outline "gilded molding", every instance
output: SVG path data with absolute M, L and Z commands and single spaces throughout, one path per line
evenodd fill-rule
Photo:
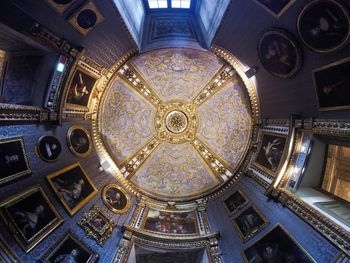
M 0 122 L 12 122 L 21 121 L 19 122 L 28 121 L 40 122 L 47 121 L 56 121 L 57 119 L 57 113 L 55 112 L 51 112 L 42 108 L 33 106 L 21 105 L 8 104 L 0 103 Z
M 350 121 L 348 120 L 330 120 L 320 119 L 316 119 L 311 121 L 312 132 L 315 134 L 329 135 L 332 136 L 350 136 Z

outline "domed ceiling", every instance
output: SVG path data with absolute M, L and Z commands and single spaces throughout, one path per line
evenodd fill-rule
M 252 122 L 250 106 L 245 87 L 235 70 L 208 51 L 180 48 L 169 48 L 156 50 L 141 54 L 129 61 L 121 67 L 109 84 L 103 95 L 98 114 L 99 132 L 105 149 L 118 168 L 121 176 L 138 190 L 155 198 L 171 200 L 193 198 L 219 187 L 233 175 L 245 156 L 250 139 Z

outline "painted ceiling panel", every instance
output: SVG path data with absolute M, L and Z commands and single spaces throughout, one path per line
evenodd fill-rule
M 148 52 L 136 58 L 132 63 L 135 68 L 137 68 L 143 77 L 148 80 L 150 85 L 153 86 L 162 99 L 166 101 L 176 99 L 181 99 L 190 102 L 211 79 L 222 66 L 222 63 L 214 56 L 210 52 L 187 49 L 174 49 L 162 49 L 151 52 Z
M 107 92 L 105 98 L 102 111 L 103 118 L 101 118 L 101 135 L 105 144 L 112 154 L 118 165 L 135 152 L 139 150 L 142 146 L 152 139 L 156 134 L 153 122 L 155 114 L 155 110 L 147 101 L 120 82 L 116 81 Z
M 160 195 L 175 198 L 186 197 L 204 192 L 210 188 L 216 186 L 219 182 L 205 165 L 196 151 L 189 143 L 177 144 L 163 143 L 158 149 L 154 155 L 150 157 L 149 161 L 145 163 L 143 169 L 131 179 L 133 183 L 140 187 L 141 189 L 145 189 L 155 195 Z
M 245 98 L 243 91 L 243 89 L 237 81 L 231 81 L 218 93 L 212 97 L 198 108 L 199 124 L 197 135 L 201 140 L 221 155 L 222 158 L 232 167 L 236 167 L 239 163 L 245 153 L 250 136 L 251 119 L 250 114 L 249 105 Z

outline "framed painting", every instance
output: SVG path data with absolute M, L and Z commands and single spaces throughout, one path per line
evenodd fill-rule
M 258 233 L 266 227 L 269 223 L 263 214 L 254 206 L 250 206 L 241 213 L 236 217 L 232 219 L 233 224 L 239 235 L 242 241 L 245 242 L 256 235 Z
M 8 244 L 6 242 L 4 238 L 0 235 L 0 262 L 5 263 L 20 263 L 20 261 L 14 253 L 10 248 Z
M 53 136 L 43 136 L 39 138 L 36 148 L 36 152 L 41 159 L 47 162 L 53 162 L 57 161 L 62 149 L 61 144 L 57 138 Z
M 198 226 L 196 214 L 196 211 L 190 210 L 192 211 L 181 211 L 181 212 L 154 210 L 156 209 L 149 208 L 147 212 L 146 218 L 144 221 L 142 228 L 146 230 L 161 233 L 170 235 L 175 234 L 198 234 Z
M 224 200 L 223 204 L 228 214 L 232 214 L 236 212 L 241 208 L 245 206 L 249 201 L 243 193 L 239 190 L 236 191 L 236 192 L 231 195 L 225 200 Z
M 93 263 L 98 261 L 99 255 L 93 250 L 89 247 L 78 237 L 71 231 L 69 231 L 61 237 L 45 254 L 40 261 L 44 263 L 69 262 L 76 262 Z
M 76 12 L 70 17 L 68 21 L 77 31 L 83 35 L 87 34 L 92 30 L 99 24 L 104 20 L 104 17 L 93 2 L 94 1 L 90 0 L 85 4 Z
M 281 160 L 283 156 L 285 149 L 287 139 L 288 138 L 284 135 L 269 133 L 263 133 L 262 136 L 260 146 L 255 159 L 254 165 L 261 169 L 270 175 L 275 177 L 281 164 Z
M 350 83 L 350 57 L 346 58 L 313 70 L 313 74 L 314 86 L 316 91 L 318 106 L 319 111 L 328 111 L 350 109 L 350 91 L 349 87 Z
M 311 2 L 305 6 L 298 16 L 297 25 L 298 34 L 305 45 L 313 51 L 321 53 L 328 53 L 337 51 L 346 46 L 350 38 L 350 21 L 348 9 L 340 1 L 332 0 L 317 0 Z
M 103 188 L 102 195 L 102 199 L 104 203 L 109 209 L 115 213 L 120 214 L 122 214 L 128 211 L 131 205 L 130 198 L 126 191 L 118 185 L 114 184 L 108 184 Z
M 70 108 L 87 110 L 87 108 L 90 96 L 98 78 L 99 77 L 93 74 L 93 73 L 82 67 L 78 66 L 74 73 L 69 85 L 67 92 L 66 101 L 66 107 Z
M 290 33 L 282 29 L 277 28 L 273 28 L 263 33 L 259 40 L 258 45 L 258 54 L 260 61 L 264 67 L 268 72 L 274 76 L 285 79 L 293 77 L 300 70 L 302 63 L 302 52 L 299 44 L 296 38 Z
M 111 237 L 113 230 L 116 224 L 108 215 L 97 206 L 93 206 L 88 212 L 84 213 L 83 218 L 77 224 L 83 229 L 84 229 L 88 237 L 95 240 L 101 247 L 107 239 Z
M 80 163 L 76 163 L 55 172 L 47 176 L 47 180 L 55 193 L 65 208 L 71 216 L 78 212 L 89 200 L 91 200 L 98 190 L 96 188 L 93 184 L 91 180 L 81 166 Z
M 278 18 L 279 17 L 284 13 L 294 4 L 296 0 L 255 0 L 255 2 L 256 2 L 271 14 Z
M 313 263 L 317 263 L 295 240 L 286 232 L 282 226 L 278 224 L 262 238 L 254 244 L 242 252 L 243 257 L 246 262 L 258 262 L 262 263 L 277 262 L 294 262 Z
M 60 14 L 62 14 L 77 0 L 47 0 L 48 4 L 57 12 Z
M 26 253 L 27 253 L 32 249 L 62 223 L 64 221 L 39 185 L 36 185 L 9 197 L 0 203 L 1 215 L 5 223 L 9 228 L 15 238 Z
M 70 127 L 70 128 L 67 133 L 67 143 L 70 150 L 74 155 L 81 158 L 85 158 L 86 157 L 91 153 L 92 149 L 92 143 L 91 138 L 89 134 L 89 132 L 85 127 L 78 125 Z
M 18 178 L 24 176 L 31 174 L 31 171 L 26 154 L 24 146 L 23 137 L 15 137 L 13 138 L 0 139 L 0 185 L 9 182 Z

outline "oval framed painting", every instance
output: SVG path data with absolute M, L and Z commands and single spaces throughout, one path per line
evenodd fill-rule
M 102 195 L 102 199 L 105 204 L 109 209 L 115 213 L 120 214 L 122 214 L 128 211 L 131 205 L 130 197 L 128 195 L 125 190 L 120 187 L 119 185 L 115 184 L 108 184 L 103 188 Z
M 350 24 L 349 13 L 346 7 L 338 1 L 332 0 L 316 0 L 306 5 L 299 14 L 297 22 L 297 27 L 298 33 L 302 41 L 307 47 L 316 52 L 323 53 L 328 53 L 337 51 L 341 49 L 349 42 L 350 36 Z
M 299 44 L 297 40 L 293 35 L 286 31 L 282 29 L 277 28 L 273 28 L 263 33 L 263 34 L 259 40 L 258 45 L 258 54 L 260 61 L 266 70 L 271 74 L 277 77 L 285 79 L 293 77 L 300 69 L 302 64 L 302 52 Z
M 81 158 L 85 158 L 86 157 L 91 153 L 92 149 L 92 142 L 88 131 L 85 127 L 78 125 L 77 126 L 73 126 L 68 130 L 67 137 L 67 143 L 69 148 L 74 155 Z
M 43 136 L 39 138 L 36 148 L 36 151 L 39 157 L 43 160 L 47 162 L 53 162 L 57 161 L 62 149 L 61 144 L 57 138 L 53 136 Z

